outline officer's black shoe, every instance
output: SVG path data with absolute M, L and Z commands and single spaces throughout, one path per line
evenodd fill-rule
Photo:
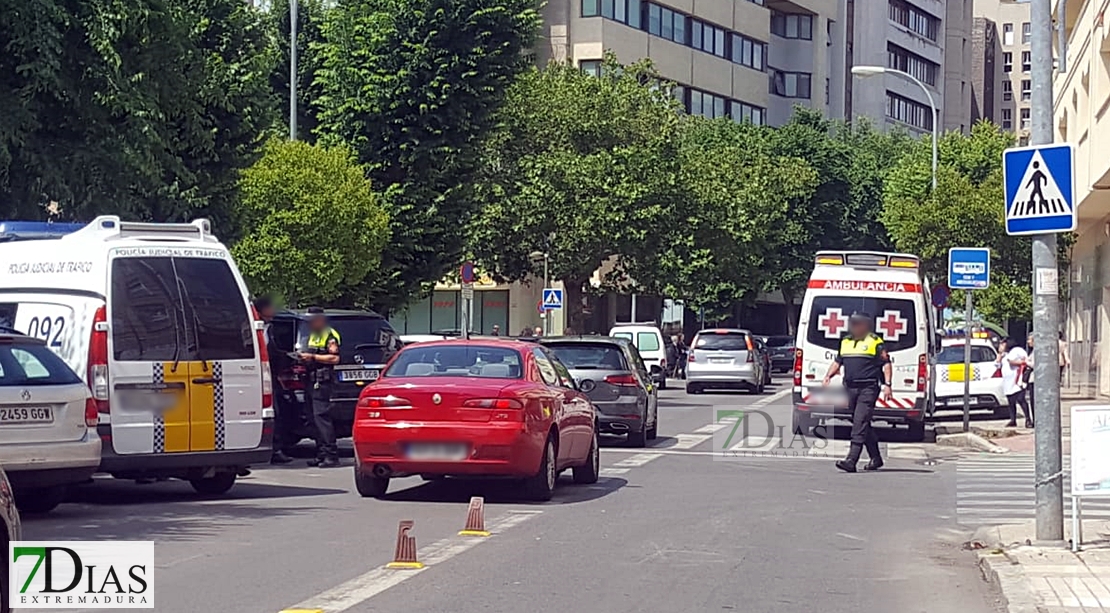
M 852 473 L 856 473 L 857 471 L 856 463 L 845 460 L 840 460 L 835 463 L 835 466 L 839 469 L 845 472 Z
M 875 471 L 881 468 L 885 464 L 882 458 L 878 456 L 871 458 L 867 465 L 864 468 L 864 470 L 869 471 Z
M 317 457 L 319 458 L 310 459 L 307 463 L 308 466 L 313 467 L 321 466 L 324 462 L 324 458 Z
M 336 457 L 327 457 L 319 462 L 319 468 L 335 468 L 341 466 L 340 460 Z
M 279 450 L 273 453 L 271 459 L 271 464 L 276 465 L 280 465 L 287 464 L 293 462 L 293 459 L 288 456 Z

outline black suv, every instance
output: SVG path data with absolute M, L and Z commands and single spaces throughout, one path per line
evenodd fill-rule
M 342 310 L 325 310 L 329 323 L 341 337 L 340 363 L 335 368 L 335 380 L 332 391 L 332 401 L 337 403 L 337 414 L 333 416 L 338 438 L 349 437 L 354 420 L 355 406 L 362 388 L 379 377 L 386 364 L 403 346 L 400 337 L 384 317 L 372 311 Z M 275 393 L 280 394 L 281 409 L 290 408 L 301 415 L 300 426 L 294 435 L 303 438 L 315 438 L 315 427 L 305 408 L 305 371 L 285 353 L 305 350 L 309 334 L 308 323 L 309 316 L 303 311 L 281 311 L 275 315 L 272 326 L 272 334 L 276 347 L 270 348 L 270 356 L 277 374 Z

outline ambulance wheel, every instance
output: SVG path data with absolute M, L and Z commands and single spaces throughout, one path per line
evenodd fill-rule
M 801 435 L 808 436 L 813 426 L 813 421 L 810 415 L 795 409 L 792 414 L 792 419 L 793 433 Z
M 912 442 L 923 442 L 925 439 L 925 422 L 923 421 L 913 421 L 909 422 L 909 437 Z
M 203 495 L 221 495 L 229 491 L 235 483 L 237 476 L 235 472 L 219 472 L 210 477 L 198 478 L 190 479 L 190 483 L 196 492 Z

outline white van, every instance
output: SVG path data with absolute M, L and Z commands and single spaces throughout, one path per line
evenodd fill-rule
M 610 337 L 622 338 L 631 341 L 640 354 L 653 379 L 660 389 L 666 389 L 667 378 L 674 370 L 674 343 L 670 338 L 665 336 L 654 323 L 617 323 L 609 332 Z
M 842 251 L 818 253 L 802 304 L 795 353 L 793 391 L 793 424 L 795 432 L 805 433 L 821 419 L 835 418 L 850 419 L 840 377 L 836 377 L 829 389 L 822 388 L 822 382 L 839 349 L 840 340 L 848 333 L 848 319 L 855 312 L 867 313 L 874 318 L 876 334 L 882 337 L 893 364 L 892 399 L 877 401 L 874 419 L 894 424 L 903 423 L 909 426 L 912 440 L 923 440 L 925 431 L 925 420 L 932 407 L 930 378 L 938 341 L 935 309 L 930 304 L 930 286 L 920 270 L 920 260 L 917 256 L 894 253 Z
M 103 444 L 100 470 L 121 478 L 184 478 L 199 492 L 211 495 L 226 492 L 248 465 L 269 462 L 272 444 L 272 392 L 262 324 L 253 313 L 245 284 L 226 247 L 213 236 L 207 219 L 187 224 L 122 222 L 117 216 L 101 216 L 84 226 L 24 222 L 0 223 L 0 324 L 43 340 L 87 382 L 98 411 L 98 432 Z

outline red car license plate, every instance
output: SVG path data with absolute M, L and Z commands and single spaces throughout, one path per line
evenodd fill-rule
M 415 443 L 409 445 L 406 451 L 407 458 L 411 460 L 426 461 L 460 461 L 466 459 L 468 451 L 466 444 L 434 443 Z

